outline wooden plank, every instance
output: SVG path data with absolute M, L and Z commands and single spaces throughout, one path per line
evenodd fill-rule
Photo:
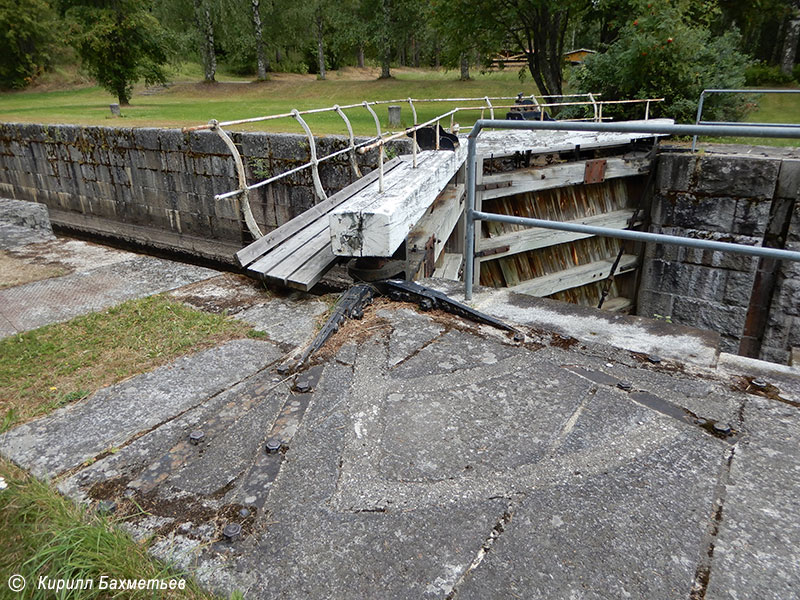
M 433 277 L 437 278 L 453 280 L 459 281 L 459 273 L 463 258 L 462 254 L 448 253 L 444 253 L 442 256 L 442 265 L 434 271 Z
M 457 224 L 464 210 L 465 188 L 464 184 L 456 184 L 450 183 L 440 194 L 425 214 L 406 238 L 406 274 L 414 279 L 419 270 L 421 263 L 425 260 L 427 252 L 426 247 L 430 238 L 434 237 L 433 252 L 433 261 L 437 261 L 443 250 L 447 241 Z
M 606 310 L 610 312 L 622 312 L 632 307 L 634 302 L 630 299 L 625 297 L 619 296 L 620 297 L 609 298 L 603 303 L 602 310 Z
M 327 224 L 324 219 L 319 219 L 285 242 L 268 254 L 257 260 L 248 267 L 248 270 L 263 275 L 267 273 L 277 266 L 280 262 L 286 259 L 301 248 L 307 243 L 321 232 L 327 228 Z
M 483 257 L 479 257 L 477 261 L 486 261 L 527 251 L 595 236 L 587 234 L 539 228 L 527 228 L 522 230 L 488 238 L 480 238 L 476 248 L 477 252 L 491 253 Z M 633 210 L 627 209 L 569 221 L 567 223 L 581 224 L 619 229 L 623 229 L 633 215 Z
M 314 206 L 236 253 L 236 257 L 241 266 L 246 266 L 274 248 L 279 244 L 297 233 L 315 220 L 323 217 L 331 210 L 363 189 L 379 178 L 379 170 L 375 169 L 365 176 L 344 188 L 326 200 Z M 398 156 L 384 164 L 384 177 L 403 163 Z
M 331 213 L 330 220 L 333 252 L 342 256 L 391 256 L 400 245 L 441 191 L 462 165 L 466 154 L 466 146 L 460 145 L 455 152 L 445 151 L 434 152 L 425 164 L 411 171 L 401 186 L 382 194 L 360 195 L 345 203 Z
M 582 265 L 529 280 L 508 288 L 512 291 L 539 297 L 547 296 L 562 291 L 602 280 L 607 277 L 614 261 L 614 257 Z M 633 270 L 638 266 L 638 257 L 634 255 L 623 255 L 615 273 L 617 275 Z
M 485 157 L 501 158 L 512 155 L 516 152 L 524 152 L 530 150 L 535 154 L 547 154 L 572 151 L 578 144 L 582 150 L 620 146 L 624 146 L 636 139 L 666 137 L 661 135 L 634 133 L 543 131 L 521 130 L 482 131 L 478 139 L 478 153 Z M 627 123 L 674 124 L 674 119 L 651 119 L 647 121 L 641 120 L 624 121 Z
M 323 277 L 326 272 L 338 262 L 339 258 L 333 254 L 329 242 L 313 257 L 305 263 L 305 265 L 296 271 L 286 280 L 286 284 L 291 287 L 305 291 L 309 291 Z
M 267 272 L 264 274 L 271 278 L 278 279 L 285 283 L 293 273 L 301 268 L 322 249 L 326 247 L 330 247 L 330 233 L 327 227 L 318 234 Z
M 515 195 L 523 193 L 580 184 L 584 183 L 584 177 L 586 161 L 576 161 L 544 167 L 533 167 L 485 177 L 483 182 L 486 187 L 482 192 L 484 200 Z M 648 172 L 650 161 L 646 159 L 647 153 L 636 153 L 632 158 L 608 158 L 605 175 L 605 180 L 609 179 L 640 175 Z

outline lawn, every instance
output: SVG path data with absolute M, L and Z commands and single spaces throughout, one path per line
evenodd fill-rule
M 219 84 L 186 83 L 184 72 L 176 74 L 176 84 L 156 92 L 137 87 L 129 107 L 123 107 L 123 119 L 111 119 L 109 107 L 116 99 L 98 87 L 83 87 L 52 91 L 19 91 L 0 94 L 0 122 L 70 123 L 90 125 L 175 127 L 207 123 L 211 119 L 225 121 L 327 106 L 357 104 L 367 100 L 391 100 L 409 98 L 427 98 L 515 96 L 519 92 L 530 94 L 537 90 L 529 78 L 521 83 L 516 71 L 511 70 L 484 74 L 474 73 L 474 80 L 458 82 L 458 71 L 439 71 L 407 68 L 393 70 L 394 79 L 377 80 L 377 69 L 348 69 L 330 72 L 327 81 L 321 81 L 310 75 L 274 74 L 271 81 L 256 83 L 221 75 Z M 309 115 L 307 119 L 314 134 L 346 134 L 346 128 L 338 114 Z M 360 107 L 346 111 L 357 134 L 373 135 L 375 131 L 373 119 L 366 109 Z M 242 130 L 284 131 L 302 133 L 301 127 L 291 118 L 235 127 Z M 446 111 L 454 105 L 440 102 L 417 106 L 419 121 L 424 121 Z M 403 120 L 409 125 L 413 119 L 407 103 L 402 106 Z M 376 109 L 386 128 L 387 107 L 381 106 Z M 473 121 L 481 115 L 477 111 L 469 115 Z M 459 118 L 463 125 L 467 122 L 467 115 Z
M 523 79 L 513 69 L 482 74 L 474 71 L 472 81 L 458 81 L 458 70 L 395 68 L 391 80 L 377 80 L 378 70 L 350 68 L 330 72 L 326 81 L 317 80 L 315 76 L 279 73 L 266 82 L 255 82 L 223 72 L 218 73 L 219 83 L 211 85 L 196 83 L 202 75 L 199 65 L 189 63 L 176 68 L 173 73 L 173 83 L 166 89 L 147 89 L 142 86 L 137 87 L 130 106 L 123 108 L 123 119 L 111 119 L 109 105 L 117 100 L 102 89 L 84 84 L 76 76 L 61 85 L 49 81 L 40 90 L 0 93 L 0 122 L 74 123 L 86 125 L 180 127 L 207 123 L 211 119 L 226 121 L 335 105 L 359 104 L 365 100 L 401 100 L 407 98 L 480 98 L 534 93 L 536 89 L 529 76 Z M 800 94 L 794 95 L 763 95 L 758 98 L 759 108 L 748 116 L 747 121 L 800 123 Z M 343 122 L 335 112 L 306 116 L 313 134 L 346 134 Z M 234 126 L 238 130 L 258 130 L 302 133 L 302 128 L 293 118 Z M 375 135 L 373 117 L 362 106 L 345 111 L 358 135 Z M 449 102 L 416 104 L 419 122 L 431 119 L 457 105 Z M 793 146 L 798 145 L 794 140 L 727 138 L 712 141 Z M 480 111 L 460 113 L 455 120 L 466 127 L 480 116 Z M 388 127 L 386 105 L 376 107 L 384 132 Z M 402 102 L 403 126 L 412 124 L 411 112 L 407 103 Z
M 214 346 L 228 340 L 247 336 L 252 331 L 249 326 L 226 317 L 195 310 L 159 295 L 127 302 L 102 312 L 85 315 L 66 322 L 47 326 L 0 340 L 0 431 L 66 404 L 86 397 L 98 389 L 167 363 L 179 356 Z

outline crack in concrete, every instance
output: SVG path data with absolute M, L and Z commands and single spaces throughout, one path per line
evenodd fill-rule
M 712 572 L 712 564 L 716 540 L 723 518 L 723 509 L 727 493 L 727 487 L 733 460 L 739 443 L 735 443 L 727 452 L 727 456 L 722 465 L 714 491 L 714 501 L 712 505 L 711 517 L 703 539 L 704 549 L 699 561 L 689 596 L 689 600 L 705 600 Z
M 206 398 L 201 399 L 196 403 L 156 424 L 145 430 L 136 433 L 122 443 L 113 448 L 115 453 L 125 448 L 139 439 L 155 431 L 161 427 L 178 419 L 208 402 L 228 392 L 237 386 L 243 384 L 261 374 L 275 364 L 278 361 L 274 361 L 242 380 L 236 382 L 212 395 Z M 99 461 L 112 454 L 112 449 L 106 449 L 78 465 L 57 474 L 53 477 L 53 481 L 57 482 L 70 477 L 74 475 L 86 467 Z M 270 392 L 287 380 L 285 379 L 269 389 L 266 393 Z
M 509 501 L 507 508 L 495 524 L 488 536 L 481 546 L 472 562 L 455 582 L 452 587 L 449 593 L 445 596 L 445 600 L 454 600 L 457 596 L 459 588 L 470 574 L 476 570 L 480 565 L 497 540 L 502 534 L 512 519 L 514 510 L 513 506 L 513 502 Z

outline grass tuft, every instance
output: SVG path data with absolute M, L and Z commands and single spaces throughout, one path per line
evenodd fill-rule
M 147 546 L 137 542 L 108 518 L 74 503 L 55 492 L 49 485 L 27 474 L 0 458 L 0 475 L 9 487 L 0 491 L 0 527 L 3 550 L 0 554 L 0 597 L 22 600 L 41 600 L 55 598 L 78 598 L 85 600 L 105 598 L 126 599 L 160 598 L 168 599 L 210 600 L 214 597 L 204 591 L 191 579 L 173 567 L 160 563 L 147 554 Z M 113 592 L 97 589 L 102 575 L 112 579 L 186 579 L 186 589 L 182 590 Z M 62 591 L 57 595 L 54 590 L 36 589 L 40 575 L 55 580 L 93 580 L 93 589 Z M 24 576 L 28 584 L 22 593 L 12 593 L 6 583 L 14 573 Z
M 212 314 L 196 310 L 162 296 L 158 295 L 129 301 L 102 312 L 85 315 L 64 323 L 55 324 L 0 340 L 0 431 L 69 403 L 85 398 L 98 389 L 167 363 L 179 356 L 209 348 L 229 340 L 251 336 L 251 327 L 225 316 Z

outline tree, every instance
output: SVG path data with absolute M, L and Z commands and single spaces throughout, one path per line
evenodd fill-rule
M 163 67 L 167 60 L 167 34 L 150 12 L 151 4 L 146 0 L 61 0 L 69 30 L 69 39 L 89 72 L 101 86 L 118 98 L 120 106 L 129 104 L 134 83 L 143 78 L 149 84 L 166 82 L 166 74 Z
M 49 50 L 54 37 L 55 23 L 55 14 L 46 0 L 0 0 L 0 87 L 17 88 L 25 87 L 38 74 L 42 72 L 49 62 Z
M 649 2 L 641 0 L 637 4 L 637 10 L 620 29 L 618 39 L 603 53 L 587 57 L 584 66 L 574 71 L 573 82 L 578 91 L 600 93 L 607 99 L 639 99 L 665 97 L 665 102 L 652 106 L 651 115 L 670 117 L 680 121 L 693 121 L 700 92 L 706 88 L 737 88 L 743 86 L 745 69 L 749 61 L 738 49 L 740 41 L 739 34 L 733 30 L 721 36 L 712 36 L 710 30 L 678 2 Z M 745 105 L 745 98 L 732 95 L 716 95 L 706 101 L 706 114 L 712 120 L 733 120 L 741 115 Z M 635 109 L 618 109 L 616 116 L 628 118 L 641 115 L 641 108 Z
M 204 81 L 207 83 L 214 83 L 216 74 L 217 64 L 215 38 L 215 29 L 210 7 L 206 0 L 193 0 L 195 18 L 197 29 L 202 40 L 202 57 L 204 68 Z
M 529 71 L 540 92 L 545 95 L 560 95 L 562 91 L 562 76 L 564 41 L 570 19 L 589 5 L 589 0 L 505 0 L 499 3 L 491 0 L 435 0 L 434 11 L 439 14 L 437 20 L 445 31 L 450 31 L 449 39 L 469 40 L 483 51 L 497 51 L 498 40 L 507 40 L 525 55 Z M 487 40 L 495 46 L 486 45 Z

